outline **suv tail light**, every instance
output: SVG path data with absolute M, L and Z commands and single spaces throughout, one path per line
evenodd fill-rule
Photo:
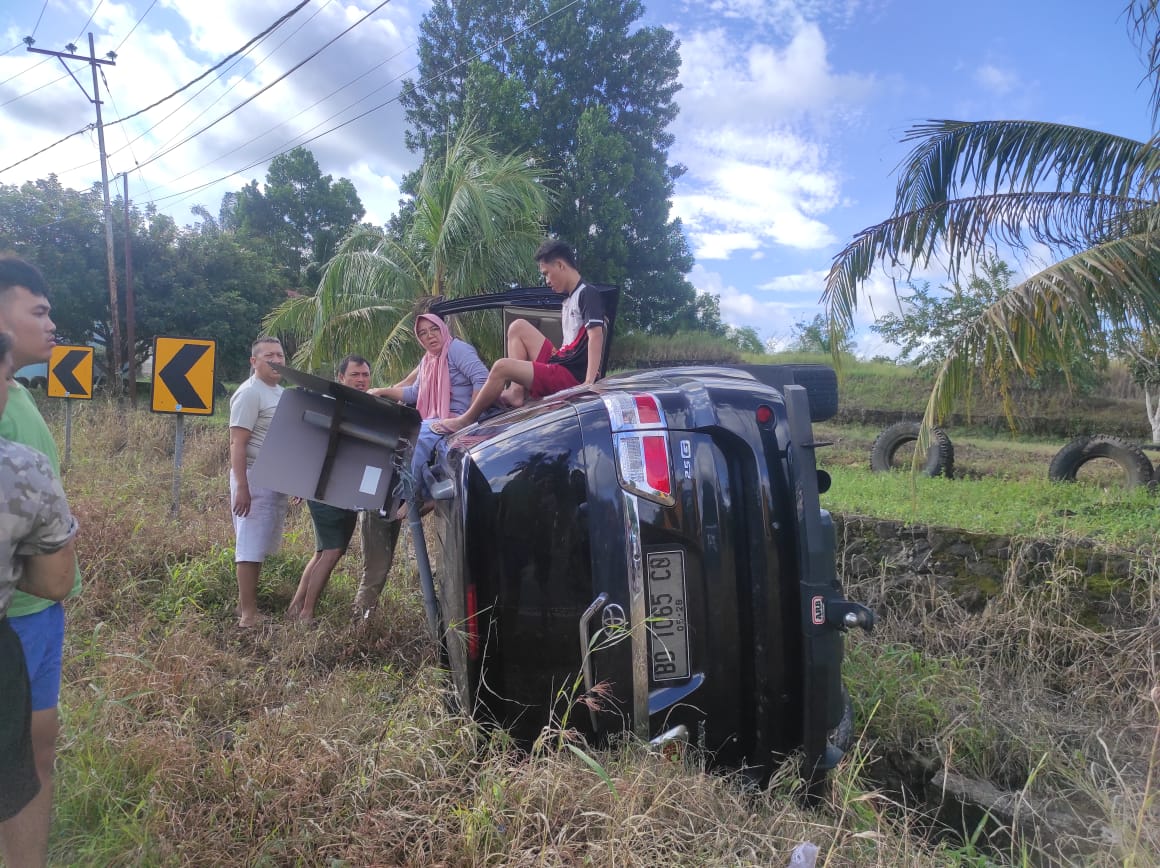
M 614 445 L 617 456 L 618 476 L 622 487 L 628 491 L 663 505 L 671 505 L 675 502 L 673 497 L 667 432 L 662 408 L 656 396 L 648 393 L 633 394 L 613 393 L 602 396 L 610 417 Z

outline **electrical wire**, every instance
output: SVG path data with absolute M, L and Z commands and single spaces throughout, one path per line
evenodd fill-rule
M 158 0 L 153 0 L 143 14 L 139 17 L 129 32 L 113 50 L 113 54 L 119 53 L 122 47 L 128 40 L 156 4 Z
M 115 111 L 119 113 L 119 109 L 117 106 L 103 68 L 99 68 L 100 74 L 105 86 L 106 93 Z M 134 163 L 135 167 L 138 167 L 138 162 L 132 148 L 131 144 L 128 140 L 129 136 L 129 131 L 127 127 L 122 127 L 121 129 L 127 141 L 127 146 Z M 141 180 L 144 185 L 149 196 L 153 196 L 153 192 L 148 182 L 145 178 L 144 173 L 139 171 L 139 175 Z M 106 164 L 110 155 L 106 154 Z
M 185 178 L 195 174 L 219 161 L 256 142 L 300 117 L 327 100 L 361 80 L 410 49 L 414 45 L 409 45 L 369 68 L 358 76 L 337 88 L 289 118 L 271 127 L 228 151 L 213 158 L 200 166 L 174 178 L 169 179 L 169 184 L 172 185 Z M 401 76 L 415 68 L 410 69 L 356 100 L 302 133 L 297 134 L 294 138 L 306 135 L 397 81 Z
M 79 34 L 75 37 L 74 42 L 75 42 L 81 39 L 89 25 L 103 4 L 104 0 L 98 0 L 98 1 L 92 12 L 81 29 Z
M 192 80 L 168 95 L 145 107 L 127 116 L 112 121 L 109 125 L 122 123 L 138 116 L 165 102 L 181 93 L 220 68 L 259 41 L 263 39 L 283 24 L 312 1 L 302 0 L 296 6 L 278 19 L 269 27 L 251 39 L 244 45 Z
M 276 52 L 331 4 L 334 0 L 328 0 L 308 18 L 302 22 L 269 52 L 242 75 L 179 129 L 160 145 L 159 150 L 165 148 L 199 120 L 204 115 L 251 75 Z M 135 141 L 154 129 L 182 108 L 188 105 L 216 82 L 209 82 L 188 100 L 168 115 L 144 131 L 132 141 Z
M 30 155 L 25 157 L 10 165 L 0 169 L 0 174 L 31 160 L 72 138 L 95 128 L 95 124 L 91 124 L 85 127 L 68 134 L 62 138 L 53 143 Z
M 31 36 L 34 37 L 39 27 L 42 20 L 48 4 L 48 0 L 46 0 L 43 4 L 33 29 Z
M 19 77 L 37 68 L 53 58 L 47 56 L 31 66 L 0 82 L 0 87 L 1 87 Z
M 283 155 L 296 147 L 301 147 L 339 130 L 399 100 L 401 96 L 397 95 L 317 135 L 262 158 L 222 176 L 179 192 L 159 197 L 148 203 L 152 205 L 169 200 L 176 200 L 175 204 L 209 187 L 213 186 L 278 156 Z M 581 2 L 581 0 L 572 0 L 566 4 L 471 56 L 420 82 L 417 87 L 435 82 L 449 75 L 456 70 L 488 54 L 497 48 L 553 18 Z M 417 65 L 403 73 L 415 70 Z
M 244 45 L 192 80 L 168 95 L 138 111 L 105 124 L 106 127 L 125 122 L 142 114 L 176 96 L 202 79 L 211 74 L 267 36 L 279 27 L 308 4 L 311 0 L 302 0 L 296 6 L 278 19 L 268 28 L 254 37 Z M 12 80 L 46 62 L 52 58 L 46 57 L 36 64 L 0 83 L 0 87 Z M 54 144 L 59 144 L 72 136 L 91 128 L 87 125 Z M 90 162 L 65 170 L 63 174 L 81 169 L 94 163 Z M 12 164 L 14 166 L 27 161 L 29 157 Z M 42 151 L 33 156 L 39 155 Z
M 229 117 L 279 83 L 316 57 L 356 27 L 361 24 L 388 4 L 392 0 L 383 0 L 378 5 L 348 27 L 270 83 L 210 123 L 171 147 L 158 152 L 140 164 L 139 168 L 151 164 L 191 141 Z
M 33 94 L 43 89 L 59 82 L 69 77 L 68 73 L 61 76 L 24 93 L 10 99 L 0 104 L 0 108 L 7 106 Z

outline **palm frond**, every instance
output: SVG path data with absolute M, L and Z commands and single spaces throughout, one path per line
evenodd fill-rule
M 1148 233 L 1112 240 L 1064 259 L 1028 278 L 978 316 L 960 335 L 937 372 L 924 417 L 924 427 L 940 423 L 950 413 L 956 396 L 966 393 L 981 370 L 999 381 L 1001 390 L 1014 370 L 1032 374 L 1048 360 L 1066 370 L 1077 349 L 1093 346 L 1110 322 L 1152 333 L 1160 326 L 1160 237 Z
M 1152 94 L 1151 99 L 1153 123 L 1160 117 L 1160 2 L 1156 0 L 1132 0 L 1125 9 L 1130 30 L 1147 66 L 1146 78 L 1152 81 Z
M 948 270 L 954 278 L 964 260 L 970 260 L 989 244 L 1000 243 L 1019 251 L 1036 242 L 1058 252 L 1070 254 L 1107 240 L 1109 235 L 1139 231 L 1142 222 L 1147 227 L 1158 208 L 1153 200 L 1077 192 L 1014 192 L 971 196 L 929 204 L 919 209 L 898 214 L 885 221 L 861 231 L 848 246 L 835 256 L 821 301 L 828 309 L 832 329 L 852 329 L 860 284 L 880 265 L 895 267 L 905 263 L 908 268 L 927 266 L 935 255 L 945 255 Z
M 1090 129 L 1051 123 L 1006 120 L 974 122 L 950 120 L 930 120 L 909 128 L 902 141 L 918 143 L 901 165 L 894 212 L 919 210 L 957 197 L 961 190 L 1030 192 L 1044 190 L 1083 192 L 1123 197 L 1151 196 L 1156 186 L 1156 152 L 1147 143 Z

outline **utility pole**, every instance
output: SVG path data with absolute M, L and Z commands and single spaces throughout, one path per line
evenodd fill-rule
M 111 342 L 111 360 L 113 369 L 110 373 L 114 388 L 121 371 L 121 351 L 118 294 L 117 290 L 113 232 L 105 144 L 99 94 L 98 65 L 115 65 L 115 54 L 109 52 L 109 59 L 98 59 L 95 54 L 94 38 L 91 31 L 88 36 L 90 53 L 88 57 L 75 54 L 76 46 L 72 44 L 66 46 L 68 52 L 57 52 L 32 48 L 31 37 L 26 40 L 27 51 L 57 57 L 74 81 L 88 97 L 84 87 L 65 63 L 65 58 L 89 63 L 92 72 L 93 96 L 89 98 L 95 107 L 102 181 L 110 305 Z
M 135 303 L 133 285 L 130 213 L 128 187 L 128 172 L 122 174 L 124 186 L 124 245 L 126 312 L 126 342 L 128 350 L 127 365 L 128 391 L 131 405 L 135 408 L 137 399 L 137 385 L 135 351 Z

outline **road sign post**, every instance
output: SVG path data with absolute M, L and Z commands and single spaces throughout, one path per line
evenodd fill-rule
M 46 391 L 48 396 L 69 399 L 65 406 L 65 443 L 63 465 L 68 468 L 71 455 L 72 400 L 91 400 L 93 392 L 93 370 L 94 348 L 87 346 L 56 345 L 53 349 L 49 360 Z
M 212 415 L 214 410 L 216 342 L 212 340 L 164 336 L 154 338 L 151 398 L 152 412 L 176 414 L 172 513 L 176 516 L 179 510 L 181 472 L 183 460 L 184 430 L 183 420 L 185 415 Z

